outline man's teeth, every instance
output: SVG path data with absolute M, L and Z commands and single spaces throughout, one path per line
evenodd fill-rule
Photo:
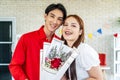
M 52 28 L 55 28 L 57 26 L 55 25 L 51 25 Z
M 52 26 L 52 28 L 55 28 L 55 26 Z

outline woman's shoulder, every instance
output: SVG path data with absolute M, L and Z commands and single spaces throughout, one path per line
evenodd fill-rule
M 81 62 L 80 62 L 83 68 L 84 66 L 85 70 L 90 70 L 92 66 L 96 66 L 99 65 L 99 59 L 98 54 L 96 50 L 86 43 L 81 43 L 78 48 L 79 52 L 80 56 L 79 54 L 80 57 L 79 58 Z
M 97 54 L 97 52 L 93 47 L 86 43 L 81 43 L 78 47 L 79 52 L 83 54 L 81 55 L 93 55 Z
M 89 48 L 87 49 L 92 48 L 91 46 L 86 43 L 80 43 L 80 46 L 79 44 L 78 49 L 86 49 Z

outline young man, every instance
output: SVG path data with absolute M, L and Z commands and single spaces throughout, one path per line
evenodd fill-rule
M 61 26 L 63 22 L 66 17 L 66 10 L 63 5 L 59 3 L 60 4 L 51 4 L 46 8 L 44 17 L 45 19 L 45 23 L 44 25 L 39 28 L 41 29 L 31 32 L 27 33 L 21 36 L 20 40 L 19 40 L 15 50 L 14 53 L 14 54 L 10 63 L 9 68 L 11 73 L 15 80 L 39 80 L 39 67 L 40 67 L 39 63 L 40 53 L 40 49 L 43 49 L 43 42 L 51 42 L 53 38 L 53 37 L 60 38 L 55 35 L 56 28 L 57 29 Z

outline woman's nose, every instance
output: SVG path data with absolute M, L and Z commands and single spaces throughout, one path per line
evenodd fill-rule
M 69 24 L 67 27 L 66 25 L 66 29 L 70 29 L 70 28 Z

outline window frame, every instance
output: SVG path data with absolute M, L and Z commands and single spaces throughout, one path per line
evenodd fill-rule
M 5 22 L 9 21 L 12 22 L 12 26 L 11 24 L 12 30 L 12 41 L 0 41 L 0 44 L 11 44 L 12 45 L 11 48 L 12 54 L 13 52 L 15 47 L 16 37 L 16 18 L 14 17 L 0 17 L 0 22 L 3 21 L 4 22 L 5 20 Z M 0 66 L 8 66 L 10 64 L 8 63 L 0 63 Z

